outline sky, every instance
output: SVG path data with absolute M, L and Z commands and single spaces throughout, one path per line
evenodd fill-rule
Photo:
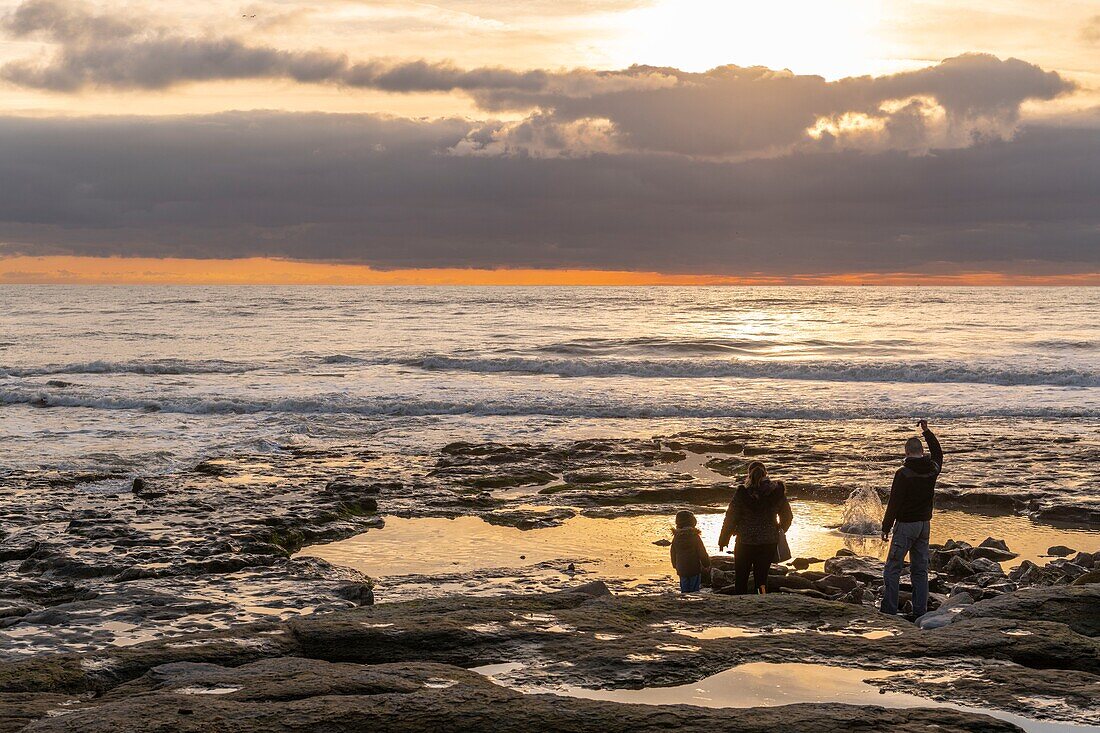
M 347 0 L 111 0 L 0 0 L 0 283 L 75 282 L 610 284 L 843 283 L 1100 284 L 1100 5 L 1093 0 L 770 0 L 457 0 L 437 3 Z

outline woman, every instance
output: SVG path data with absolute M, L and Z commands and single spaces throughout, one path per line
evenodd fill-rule
M 784 482 L 771 480 L 763 463 L 754 461 L 749 464 L 745 483 L 737 489 L 726 513 L 719 540 L 719 547 L 724 550 L 732 536 L 737 536 L 734 547 L 735 565 L 735 592 L 742 595 L 748 591 L 748 575 L 751 568 L 758 593 L 766 593 L 769 566 L 777 559 L 777 549 L 781 534 L 787 532 L 793 521 L 793 514 L 786 496 Z

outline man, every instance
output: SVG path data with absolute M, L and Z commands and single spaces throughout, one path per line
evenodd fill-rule
M 899 583 L 906 554 L 910 555 L 910 572 L 913 591 L 912 596 L 913 616 L 919 617 L 927 612 L 930 520 L 932 515 L 935 483 L 942 469 L 943 453 L 937 438 L 929 429 L 926 420 L 921 420 L 919 424 L 931 455 L 926 457 L 920 438 L 912 437 L 905 442 L 905 463 L 895 473 L 888 503 L 882 523 L 882 539 L 886 542 L 893 528 L 893 535 L 884 569 L 884 593 L 880 609 L 883 613 L 898 614 Z

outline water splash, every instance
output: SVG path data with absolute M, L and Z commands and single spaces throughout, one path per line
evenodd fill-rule
M 842 522 L 840 528 L 841 533 L 860 535 L 878 535 L 881 530 L 881 518 L 883 514 L 883 507 L 877 491 L 870 486 L 858 487 L 851 492 L 844 505 Z

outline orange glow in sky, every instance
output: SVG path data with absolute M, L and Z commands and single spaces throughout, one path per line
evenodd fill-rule
M 874 285 L 1100 285 L 1100 272 L 1063 275 L 1026 275 L 978 271 L 941 275 L 902 273 L 854 273 L 780 276 L 755 273 L 738 276 L 571 269 L 484 269 L 438 268 L 379 270 L 363 265 L 307 262 L 265 258 L 225 259 L 138 258 L 54 257 L 14 257 L 0 259 L 0 284 L 132 284 L 227 285 L 249 284 L 326 285 L 763 285 L 771 284 Z

